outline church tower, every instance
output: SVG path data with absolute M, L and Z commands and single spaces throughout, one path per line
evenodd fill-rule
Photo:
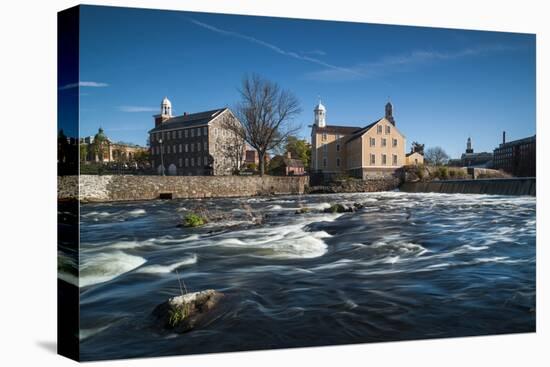
M 317 106 L 315 107 L 314 112 L 314 124 L 319 128 L 324 128 L 326 125 L 326 109 L 324 105 L 322 104 L 320 100 Z
M 172 117 L 172 106 L 170 100 L 166 97 L 165 96 L 161 103 L 160 114 L 154 116 L 155 120 L 155 127 L 161 124 Z
M 472 154 L 474 151 L 472 147 L 472 144 L 471 139 L 469 136 L 467 140 L 467 144 L 466 153 L 468 154 Z
M 389 100 L 385 106 L 385 117 L 391 124 L 395 126 L 395 121 L 393 117 L 393 107 L 390 101 L 389 103 Z

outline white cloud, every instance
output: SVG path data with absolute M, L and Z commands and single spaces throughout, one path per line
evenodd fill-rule
M 344 73 L 354 74 L 355 71 L 325 62 L 317 58 L 311 57 L 304 54 L 286 50 L 278 46 L 254 37 L 239 33 L 222 29 L 190 18 L 186 18 L 191 22 L 196 25 L 222 35 L 242 39 L 261 46 L 281 55 L 308 62 L 322 66 L 329 69 Z M 321 55 L 325 53 L 320 50 L 316 50 L 312 53 L 311 51 L 305 53 Z
M 339 71 L 327 68 L 306 74 L 307 79 L 330 81 L 341 81 L 372 78 L 383 76 L 394 73 L 408 71 L 421 66 L 436 62 L 480 55 L 498 51 L 513 50 L 514 48 L 501 45 L 490 45 L 467 48 L 451 51 L 418 50 L 397 55 L 386 56 L 371 62 L 359 63 L 344 69 L 349 70 L 353 70 L 353 73 Z
M 73 83 L 65 85 L 59 88 L 59 90 L 64 90 L 79 87 L 105 87 L 109 86 L 109 84 L 101 82 L 87 81 L 81 81 L 77 83 Z
M 159 108 L 144 106 L 119 106 L 119 110 L 123 112 L 137 113 L 140 112 L 155 112 L 159 110 Z

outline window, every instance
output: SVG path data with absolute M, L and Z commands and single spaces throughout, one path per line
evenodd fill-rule
M 186 130 L 188 129 L 184 130 L 184 137 L 187 138 L 188 136 L 188 130 Z
M 397 147 L 397 139 L 392 139 L 392 145 L 393 147 Z
M 200 126 L 197 130 L 197 137 L 201 136 L 201 129 Z
M 173 139 L 176 139 L 177 133 L 176 131 L 173 131 L 172 134 Z
M 184 147 L 184 151 L 187 152 L 188 152 L 188 144 L 185 144 Z
M 382 134 L 383 125 L 382 127 L 382 125 L 378 125 L 377 128 L 377 134 Z
M 208 142 L 205 140 L 203 143 L 203 147 L 204 151 L 207 151 L 208 149 Z
M 174 154 L 177 153 L 177 146 L 175 145 L 173 145 L 173 152 Z
M 194 143 L 191 143 L 190 146 L 190 151 L 193 152 L 194 152 Z
M 189 163 L 189 159 L 187 158 L 185 158 L 185 167 L 188 167 Z
M 339 167 L 340 167 L 340 158 L 337 158 L 336 161 L 336 166 Z
M 372 147 L 376 146 L 375 145 L 376 139 L 374 138 L 369 138 L 371 148 Z
M 169 155 L 170 151 L 170 147 L 168 144 L 167 148 L 167 152 Z
M 328 145 L 326 144 L 324 144 L 323 147 L 323 155 L 325 155 L 326 157 L 328 149 Z
M 396 166 L 397 164 L 397 155 L 392 155 L 392 157 L 393 165 Z
M 386 126 L 385 131 L 386 134 L 390 134 L 391 128 L 390 126 Z
M 326 169 L 327 165 L 327 158 L 323 158 L 323 167 L 325 167 Z
M 383 138 L 382 137 L 381 142 L 382 147 L 386 147 L 387 140 L 385 139 L 387 138 Z
M 197 151 L 201 151 L 201 146 L 200 142 L 197 142 Z
M 192 158 L 194 157 L 190 158 L 190 164 L 192 168 L 194 165 L 194 158 Z
M 200 168 L 202 160 L 200 156 L 197 158 L 197 166 L 199 166 Z
M 179 153 L 182 153 L 182 144 L 179 144 Z
M 206 136 L 207 136 L 207 127 L 205 127 L 207 126 L 203 127 L 203 135 Z
M 386 154 L 382 154 L 382 165 L 386 165 L 387 164 L 386 159 Z
M 339 152 L 340 150 L 340 144 L 337 144 L 336 147 L 336 151 Z
M 326 141 L 327 139 L 327 135 L 328 134 L 324 133 L 322 135 L 322 141 Z
M 178 139 L 181 139 L 181 130 L 178 130 Z
M 195 135 L 195 129 L 191 129 L 191 137 L 194 137 Z
M 370 164 L 373 165 L 375 164 L 375 156 L 374 154 L 370 154 Z
M 180 158 L 179 157 L 178 162 L 179 167 L 182 167 L 182 158 Z

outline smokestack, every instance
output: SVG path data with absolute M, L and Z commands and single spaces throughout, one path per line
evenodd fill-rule
M 503 131 L 502 136 L 502 144 L 505 144 L 506 142 L 506 133 L 507 132 Z

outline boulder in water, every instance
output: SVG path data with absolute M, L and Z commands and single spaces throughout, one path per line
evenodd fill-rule
M 184 295 L 171 298 L 156 307 L 153 311 L 153 316 L 156 318 L 163 328 L 170 329 L 181 333 L 189 331 L 206 323 L 212 319 L 211 311 L 217 306 L 224 295 L 217 291 L 211 289 L 198 292 L 188 293 Z
M 354 206 L 350 206 L 338 203 L 334 204 L 333 204 L 328 208 L 324 209 L 325 214 L 326 213 L 342 213 L 351 212 L 355 211 L 356 208 Z

